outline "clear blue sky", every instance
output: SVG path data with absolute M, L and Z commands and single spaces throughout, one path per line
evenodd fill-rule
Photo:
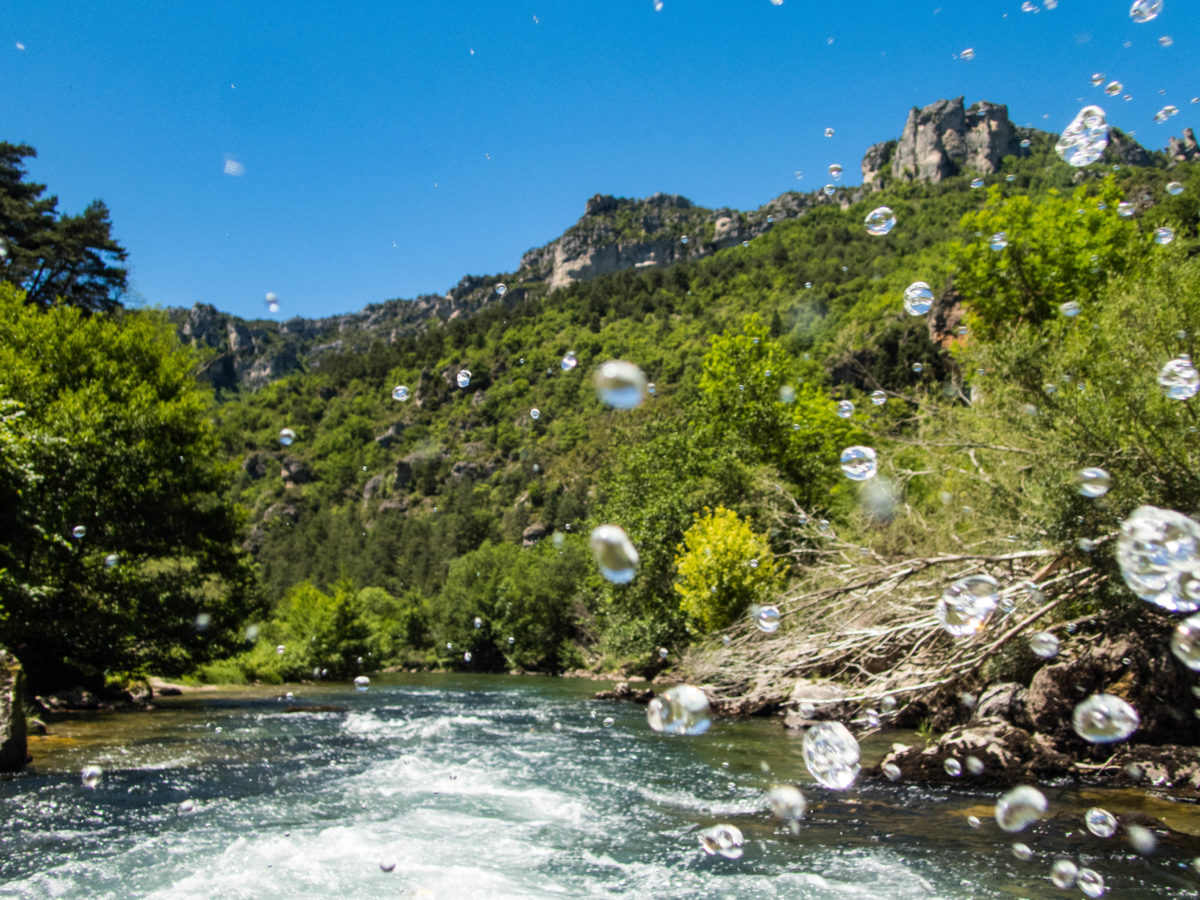
M 30 169 L 72 213 L 100 197 L 112 210 L 116 237 L 129 249 L 134 291 L 147 304 L 188 306 L 199 300 L 245 316 L 265 316 L 264 293 L 278 293 L 282 317 L 331 315 L 385 299 L 443 292 L 463 275 L 512 271 L 524 251 L 553 239 L 578 218 L 591 194 L 680 193 L 703 205 L 751 209 L 790 189 L 816 190 L 830 162 L 842 163 L 852 184 L 868 144 L 898 136 L 910 107 L 958 95 L 1008 104 L 1013 121 L 1061 131 L 1084 102 L 1100 102 L 1114 123 L 1156 149 L 1200 117 L 1200 13 L 1195 0 L 1168 0 L 1156 21 L 1137 25 L 1128 18 L 1130 0 L 1061 0 L 1053 11 L 1021 12 L 1021 0 L 924 0 L 833 4 L 803 0 L 665 0 L 657 12 L 652 0 L 475 0 L 314 3 L 271 0 L 73 3 L 6 3 L 0 59 L 0 139 L 33 144 L 40 154 Z M 1123 82 L 1132 101 L 1107 98 L 1088 81 L 1096 70 Z M 1182 111 L 1167 125 L 1155 125 L 1152 114 L 1168 102 Z M 225 174 L 227 159 L 245 167 L 241 176 Z M 970 46 L 974 60 L 955 58 Z

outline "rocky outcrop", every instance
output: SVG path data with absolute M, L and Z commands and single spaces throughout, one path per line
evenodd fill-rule
M 1006 105 L 980 102 L 965 110 L 962 97 L 941 100 L 920 109 L 914 107 L 910 112 L 900 139 L 891 148 L 888 143 L 871 146 L 863 160 L 862 167 L 864 183 L 880 182 L 885 172 L 897 180 L 936 183 L 965 171 L 987 174 L 997 172 L 1004 157 L 1021 153 L 1019 134 L 1009 118 Z
M 1114 126 L 1109 129 L 1109 141 L 1104 153 L 1104 159 L 1106 163 L 1141 167 L 1153 165 L 1153 157 L 1136 140 Z
M 1184 130 L 1182 139 L 1171 136 L 1168 142 L 1168 155 L 1172 163 L 1200 160 L 1200 147 L 1197 143 L 1193 129 L 1189 127 Z
M 522 533 L 522 547 L 528 547 L 533 546 L 542 540 L 550 534 L 550 529 L 545 525 L 541 523 L 532 523 L 525 528 Z
M 654 696 L 654 691 L 650 689 L 644 689 L 632 688 L 628 682 L 623 681 L 616 684 L 613 689 L 600 691 L 594 694 L 593 699 L 602 700 L 612 700 L 629 701 L 643 705 L 647 705 Z
M 6 651 L 0 649 L 0 773 L 17 772 L 30 761 L 27 746 L 27 727 L 24 708 L 24 675 L 20 663 Z

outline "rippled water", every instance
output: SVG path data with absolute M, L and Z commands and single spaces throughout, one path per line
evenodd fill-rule
M 594 684 L 562 680 L 473 676 L 376 677 L 365 694 L 347 685 L 297 686 L 291 702 L 277 689 L 252 689 L 163 700 L 159 712 L 72 720 L 54 726 L 55 736 L 34 741 L 35 767 L 18 779 L 0 783 L 0 897 L 222 898 L 425 897 L 887 898 L 1039 898 L 1080 896 L 1055 889 L 1048 880 L 1051 863 L 1063 854 L 1103 873 L 1113 897 L 1200 897 L 1200 878 L 1187 866 L 1200 851 L 1196 838 L 1169 837 L 1151 858 L 1140 857 L 1120 838 L 1098 839 L 1084 829 L 1082 811 L 1099 804 L 1120 816 L 1140 808 L 1185 831 L 1200 832 L 1198 808 L 1124 792 L 1047 790 L 1050 816 L 1019 836 L 1035 851 L 1031 862 L 1017 860 L 990 813 L 998 792 L 867 783 L 842 793 L 821 789 L 806 775 L 799 735 L 787 736 L 775 721 L 718 722 L 702 737 L 667 736 L 649 730 L 642 707 L 587 701 Z M 797 836 L 769 813 L 765 793 L 776 781 L 801 782 L 810 807 Z M 734 824 L 745 834 L 745 854 L 738 860 L 703 855 L 696 834 L 719 821 Z M 103 766 L 104 778 L 94 792 L 80 786 L 79 771 L 89 762 Z M 335 704 L 339 711 L 286 712 L 288 706 Z M 181 815 L 178 804 L 191 799 L 196 810 Z M 972 813 L 984 822 L 976 831 L 965 823 Z M 380 871 L 383 860 L 395 860 L 394 872 Z

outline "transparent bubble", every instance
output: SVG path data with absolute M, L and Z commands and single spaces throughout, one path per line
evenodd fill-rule
M 409 388 L 404 385 L 396 385 L 391 392 L 392 399 L 396 401 L 405 401 L 409 399 L 410 393 Z
M 75 525 L 71 531 L 71 536 L 76 540 L 82 540 L 86 535 L 87 530 L 85 526 L 81 525 Z
M 1074 885 L 1078 872 L 1078 868 L 1075 863 L 1067 859 L 1058 859 L 1051 867 L 1050 879 L 1054 886 L 1065 891 Z
M 610 581 L 617 584 L 627 583 L 634 578 L 639 564 L 639 556 L 637 551 L 623 529 L 616 525 L 607 524 L 599 526 L 592 531 L 590 537 L 590 545 L 601 574 Z
M 838 417 L 845 419 L 851 418 L 855 410 L 855 406 L 853 402 L 848 400 L 843 400 L 838 403 L 835 410 Z
M 833 196 L 836 191 L 836 186 L 831 183 L 826 185 L 822 188 L 822 192 L 827 196 Z
M 1025 861 L 1030 861 L 1033 857 L 1033 851 L 1028 845 L 1020 842 L 1013 843 L 1011 850 L 1013 854 L 1018 860 Z
M 532 408 L 530 411 L 530 415 L 531 419 L 537 421 L 540 417 L 540 410 L 536 408 Z
M 1088 898 L 1097 898 L 1103 896 L 1106 891 L 1106 887 L 1103 877 L 1093 869 L 1087 868 L 1080 868 L 1077 874 L 1076 885 Z
M 285 653 L 286 649 L 285 645 L 281 644 L 276 646 L 276 652 L 278 655 L 282 655 Z
M 977 829 L 981 827 L 981 822 L 979 818 L 973 815 L 968 815 L 966 820 L 969 827 L 973 829 Z
M 1098 837 L 1105 838 L 1111 838 L 1116 832 L 1118 823 L 1115 817 L 1103 808 L 1094 807 L 1087 810 L 1084 817 L 1085 824 L 1089 832 Z
M 753 569 L 757 569 L 759 565 L 758 559 L 753 558 L 748 561 L 748 565 Z
M 895 213 L 888 207 L 882 206 L 873 210 L 865 217 L 864 222 L 867 231 L 870 235 L 879 236 L 888 234 L 894 227 L 896 223 Z
M 1172 243 L 1175 238 L 1175 230 L 1166 226 L 1162 226 L 1155 230 L 1153 238 L 1154 243 L 1161 245 L 1166 245 Z
M 975 52 L 973 48 L 966 48 L 958 54 L 960 59 L 969 61 L 974 59 L 975 55 Z
M 699 843 L 707 855 L 718 855 L 731 859 L 739 859 L 743 854 L 743 834 L 736 826 L 729 824 L 717 824 L 698 833 Z
M 473 627 L 476 629 L 481 629 L 483 622 L 482 618 L 477 616 L 473 620 Z
M 574 351 L 568 351 L 563 357 L 560 363 L 561 370 L 565 372 L 570 371 L 576 368 L 578 364 L 578 360 Z
M 511 646 L 515 644 L 515 639 L 512 635 L 507 638 L 507 643 L 510 647 Z
M 497 283 L 494 288 L 496 294 L 500 296 L 504 296 L 507 292 L 508 289 L 506 284 L 502 283 Z
M 860 749 L 857 741 L 845 726 L 838 722 L 826 721 L 810 726 L 805 732 L 803 743 L 806 767 L 814 779 L 823 786 L 837 790 L 845 790 L 853 784 L 860 771 Z
M 835 135 L 835 130 L 831 127 L 824 128 L 824 136 L 827 138 L 831 138 Z
M 1187 400 L 1195 396 L 1200 389 L 1200 375 L 1188 355 L 1184 354 L 1167 362 L 1161 369 L 1157 379 L 1168 399 Z
M 887 394 L 882 390 L 875 390 L 870 396 L 871 403 L 876 406 L 881 406 L 885 404 L 887 400 Z
M 1162 10 L 1163 6 L 1163 0 L 1134 0 L 1129 13 L 1131 19 L 1136 23 L 1145 23 L 1151 21 L 1157 17 Z
M 640 405 L 644 398 L 647 385 L 646 377 L 638 366 L 629 362 L 617 360 L 604 363 L 596 371 L 594 378 L 595 387 L 601 402 L 618 409 L 633 409 Z
M 1149 506 L 1143 506 L 1136 509 L 1121 525 L 1117 546 L 1117 559 L 1126 585 L 1140 598 L 1171 612 L 1193 613 L 1200 609 L 1200 524 L 1178 512 Z
M 923 370 L 923 364 L 919 362 L 915 362 L 910 366 L 911 370 L 915 373 L 921 373 Z
M 841 468 L 846 477 L 853 481 L 861 482 L 876 476 L 877 472 L 876 452 L 870 447 L 858 445 L 843 449 L 840 459 Z
M 1055 657 L 1059 653 L 1060 643 L 1057 637 L 1050 632 L 1043 631 L 1030 635 L 1029 645 L 1032 652 L 1038 657 L 1047 659 Z
M 1011 790 L 1001 796 L 995 806 L 994 813 L 997 823 L 1002 830 L 1011 833 L 1020 832 L 1046 814 L 1048 806 L 1045 796 L 1036 788 L 1023 784 Z
M 611 728 L 615 723 L 614 717 L 605 717 L 602 721 L 602 726 L 606 728 Z
M 1108 493 L 1111 483 L 1111 476 L 1106 470 L 1096 467 L 1090 467 L 1082 470 L 1076 476 L 1078 491 L 1082 496 L 1092 499 L 1102 497 Z
M 779 401 L 785 404 L 790 404 L 794 402 L 796 397 L 796 392 L 793 386 L 784 384 L 779 388 Z
M 1072 300 L 1059 304 L 1059 311 L 1065 318 L 1074 318 L 1080 313 L 1081 309 L 1080 304 L 1076 301 Z
M 711 725 L 711 713 L 709 701 L 703 690 L 688 684 L 679 684 L 671 687 L 651 700 L 647 708 L 647 721 L 654 731 L 669 734 L 698 735 L 704 733 Z
M 456 382 L 459 388 L 467 388 L 470 384 L 472 375 L 468 369 L 461 369 L 456 376 Z
M 1155 123 L 1162 124 L 1177 115 L 1179 111 L 1177 107 L 1173 105 L 1166 105 L 1154 114 Z
M 664 660 L 668 658 L 669 654 L 668 648 L 663 647 L 658 648 L 658 654 L 660 658 Z
M 749 608 L 758 630 L 770 634 L 776 632 L 780 626 L 781 614 L 777 607 L 769 605 L 764 606 L 756 605 Z
M 768 793 L 767 799 L 774 815 L 785 822 L 794 823 L 805 816 L 807 809 L 807 801 L 801 791 L 792 784 L 775 785 Z
M 1094 73 L 1091 77 L 1091 84 L 1094 86 L 1099 86 L 1103 81 L 1104 77 L 1103 73 Z
M 843 173 L 843 166 L 837 163 L 829 165 L 829 173 L 835 180 L 840 179 Z
M 949 757 L 944 762 L 943 767 L 946 773 L 952 777 L 960 777 L 963 771 L 961 762 L 957 758 Z
M 95 789 L 98 785 L 102 777 L 102 770 L 99 766 L 89 765 L 83 768 L 81 772 L 81 780 L 82 786 L 88 789 Z
M 273 292 L 267 292 L 265 296 L 265 302 L 270 313 L 278 313 L 280 308 L 277 295 Z
M 933 303 L 933 293 L 929 285 L 922 281 L 915 281 L 906 288 L 904 295 L 904 306 L 906 311 L 914 317 L 928 313 Z
M 899 780 L 902 776 L 902 771 L 896 763 L 887 762 L 882 765 L 881 770 L 885 777 L 894 782 Z
M 977 177 L 973 179 L 970 183 L 970 188 L 974 189 L 978 189 L 983 187 L 985 183 L 982 178 Z
M 1194 671 L 1200 672 L 1200 614 L 1184 620 L 1178 624 L 1172 635 L 1171 642 L 1171 648 L 1174 655 L 1188 668 Z
M 1106 121 L 1104 110 L 1097 106 L 1089 105 L 1082 109 L 1063 132 L 1055 146 L 1055 150 L 1062 159 L 1070 165 L 1078 167 L 1086 165 L 1100 159 L 1108 143 L 1108 133 L 1109 127 Z
M 463 662 L 469 665 L 472 661 L 472 655 L 470 651 L 466 651 L 463 655 Z
M 977 776 L 983 774 L 985 767 L 983 762 L 977 757 L 973 755 L 969 755 L 965 760 L 965 767 L 970 774 Z
M 989 240 L 989 247 L 994 251 L 1001 251 L 1008 247 L 1008 238 L 1006 232 L 1001 231 L 993 234 Z
M 1138 714 L 1132 706 L 1122 699 L 1111 694 L 1097 693 L 1089 697 L 1075 707 L 1072 718 L 1072 726 L 1077 735 L 1092 743 L 1111 743 L 1124 741 L 1136 730 L 1140 722 Z
M 357 691 L 364 692 L 368 690 L 370 685 L 370 678 L 364 675 L 359 675 L 354 680 L 354 685 Z
M 1135 824 L 1126 825 L 1126 835 L 1130 844 L 1138 854 L 1147 855 L 1154 853 L 1158 845 L 1158 838 L 1151 830 L 1143 826 Z
M 1117 206 L 1117 212 L 1120 217 L 1125 218 L 1131 218 L 1135 213 L 1135 208 L 1133 203 L 1126 201 L 1120 201 Z
M 1118 96 L 1123 90 L 1123 83 L 1114 80 L 1105 87 L 1105 93 L 1109 96 Z
M 959 579 L 946 588 L 936 607 L 935 613 L 943 629 L 953 636 L 968 636 L 978 632 L 998 603 L 998 583 L 989 575 L 974 575 Z
M 1169 195 L 1176 196 L 1182 193 L 1185 187 L 1178 181 L 1172 181 L 1167 184 L 1165 190 Z

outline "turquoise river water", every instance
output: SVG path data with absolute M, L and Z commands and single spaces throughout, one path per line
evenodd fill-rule
M 990 814 L 998 792 L 963 784 L 950 788 L 863 781 L 845 793 L 821 789 L 805 772 L 800 740 L 773 721 L 718 722 L 702 737 L 664 736 L 648 729 L 642 707 L 589 700 L 596 684 L 571 680 L 460 675 L 399 675 L 374 678 L 367 693 L 346 684 L 234 689 L 162 699 L 153 713 L 95 715 L 55 723 L 52 736 L 33 739 L 34 766 L 0 786 L 0 898 L 535 898 L 560 897 L 733 898 L 853 898 L 857 900 L 1083 897 L 1080 889 L 1057 890 L 1047 878 L 1053 861 L 1065 857 L 1102 873 L 1109 897 L 1199 898 L 1200 876 L 1190 864 L 1200 851 L 1200 808 L 1139 793 L 1044 787 L 1051 809 L 1046 819 L 1015 837 L 999 830 Z M 1083 827 L 1082 811 L 1097 804 L 1117 815 L 1146 812 L 1174 828 L 1150 857 L 1136 853 L 1121 837 L 1097 839 Z M 797 835 L 768 813 L 764 792 L 782 780 L 800 784 L 810 808 Z M 719 821 L 736 825 L 745 834 L 745 853 L 737 860 L 703 854 L 696 834 Z M 86 764 L 103 767 L 96 789 L 83 788 L 79 774 Z M 866 756 L 877 758 L 896 734 L 863 745 Z M 1022 862 L 1010 850 L 1015 840 L 1029 844 L 1034 858 Z M 328 711 L 287 711 L 312 704 L 338 707 Z

